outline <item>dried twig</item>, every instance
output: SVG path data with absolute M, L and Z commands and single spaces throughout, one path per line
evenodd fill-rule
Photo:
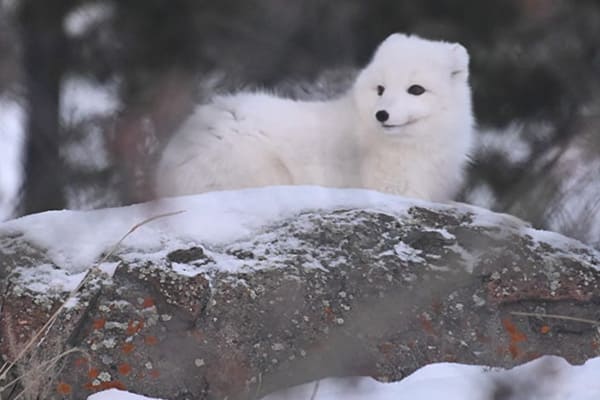
M 510 313 L 513 315 L 518 316 L 533 317 L 542 318 L 554 319 L 567 320 L 577 322 L 585 323 L 595 325 L 595 326 L 600 325 L 600 321 L 575 317 L 561 315 L 553 314 L 536 313 L 524 312 L 519 312 L 515 311 Z
M 0 393 L 4 391 L 8 388 L 31 375 L 36 375 L 47 372 L 56 365 L 56 363 L 66 356 L 72 353 L 78 352 L 82 352 L 86 354 L 83 350 L 77 348 L 73 348 L 59 354 L 56 356 L 46 361 L 40 363 L 39 367 L 30 370 L 22 374 L 6 384 L 0 387 Z

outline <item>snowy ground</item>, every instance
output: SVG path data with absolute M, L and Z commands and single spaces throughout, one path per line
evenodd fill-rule
M 403 399 L 418 400 L 486 400 L 499 399 L 493 394 L 512 393 L 507 399 L 540 400 L 596 400 L 600 398 L 600 358 L 593 359 L 581 366 L 572 366 L 563 359 L 556 357 L 543 357 L 527 364 L 508 370 L 494 370 L 484 367 L 445 363 L 433 364 L 423 367 L 401 381 L 392 383 L 380 383 L 371 378 L 362 377 L 346 378 L 332 378 L 311 383 L 267 396 L 262 400 L 399 400 Z M 87 400 L 151 400 L 150 398 L 112 389 L 89 396 Z

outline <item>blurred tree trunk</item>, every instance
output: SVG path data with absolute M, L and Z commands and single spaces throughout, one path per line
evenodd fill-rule
M 65 195 L 63 189 L 63 168 L 59 152 L 59 97 L 60 81 L 64 70 L 66 53 L 66 38 L 63 31 L 62 22 L 71 1 L 54 1 L 22 0 L 18 13 L 23 50 L 23 66 L 27 96 L 27 114 L 24 162 L 24 182 L 21 192 L 22 199 L 19 213 L 27 214 L 55 209 L 65 208 Z

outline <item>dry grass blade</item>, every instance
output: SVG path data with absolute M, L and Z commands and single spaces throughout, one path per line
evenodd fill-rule
M 568 320 L 569 321 L 580 322 L 595 325 L 600 325 L 600 321 L 575 317 L 561 315 L 553 314 L 536 313 L 522 312 L 511 312 L 511 315 L 518 316 L 532 317 L 552 319 Z
M 172 212 L 156 215 L 151 217 L 140 222 L 136 224 L 125 234 L 123 236 L 112 248 L 100 261 L 95 264 L 98 265 L 102 263 L 108 259 L 117 249 L 126 238 L 136 230 L 140 228 L 140 227 L 156 220 L 164 218 L 181 214 L 185 212 L 183 209 L 179 211 Z M 79 290 L 80 286 L 76 289 Z
M 48 331 L 56 320 L 65 306 L 90 279 L 90 277 L 99 271 L 98 266 L 104 262 L 115 253 L 118 248 L 127 237 L 140 227 L 156 220 L 180 214 L 186 211 L 183 210 L 166 213 L 153 216 L 134 225 L 111 249 L 102 259 L 94 264 L 86 274 L 79 284 L 70 292 L 68 296 L 48 320 L 35 334 L 27 343 L 19 353 L 12 361 L 4 363 L 0 369 L 0 380 L 4 380 L 8 372 L 31 348 L 34 344 L 38 343 L 38 339 L 42 336 L 43 333 Z
M 48 360 L 41 363 L 38 368 L 29 371 L 19 376 L 1 387 L 0 388 L 0 393 L 1 393 L 11 386 L 28 377 L 28 375 L 39 374 L 41 369 L 41 372 L 46 372 L 50 370 L 56 363 L 66 356 L 73 353 L 78 352 L 82 352 L 87 355 L 83 350 L 76 348 L 72 348 Z

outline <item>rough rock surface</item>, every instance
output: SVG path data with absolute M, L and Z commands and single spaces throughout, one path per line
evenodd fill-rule
M 251 238 L 218 248 L 184 247 L 161 259 L 110 257 L 118 265 L 112 278 L 96 271 L 79 292 L 75 303 L 63 311 L 35 353 L 19 362 L 22 370 L 76 346 L 82 351 L 67 355 L 53 368 L 48 398 L 81 399 L 98 390 L 116 386 L 143 394 L 171 399 L 256 398 L 277 389 L 327 376 L 370 375 L 382 380 L 397 380 L 429 362 L 449 361 L 509 367 L 546 354 L 559 355 L 576 364 L 599 354 L 600 338 L 595 324 L 567 319 L 563 316 L 600 321 L 600 257 L 593 249 L 558 235 L 535 231 L 512 217 L 490 213 L 483 219 L 468 207 L 429 208 L 414 206 L 403 216 L 370 209 L 348 209 L 309 212 L 274 223 Z M 50 262 L 43 251 L 16 234 L 0 237 L 0 276 L 4 282 L 0 338 L 3 357 L 10 360 L 67 296 L 37 293 L 20 284 L 14 268 L 33 268 Z M 180 273 L 188 265 L 206 265 L 206 273 L 190 276 Z M 247 264 L 247 271 L 225 272 L 232 258 Z M 513 312 L 530 312 L 539 316 L 521 316 Z

